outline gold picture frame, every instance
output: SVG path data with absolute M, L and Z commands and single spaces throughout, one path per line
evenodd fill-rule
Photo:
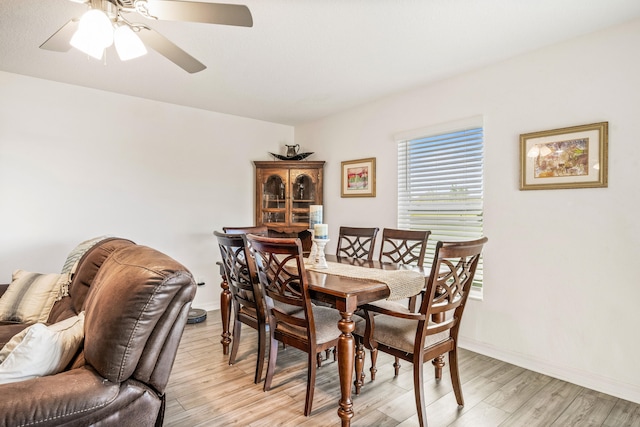
M 341 162 L 341 169 L 342 173 L 341 182 L 341 197 L 376 197 L 376 158 L 366 158 L 362 159 Z
M 521 161 L 520 190 L 563 189 L 608 187 L 608 122 L 597 123 L 523 134 L 520 135 L 520 157 Z

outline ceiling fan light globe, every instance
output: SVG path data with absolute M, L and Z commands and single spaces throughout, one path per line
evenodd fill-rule
M 78 30 L 73 36 L 70 41 L 71 46 L 92 57 L 99 60 L 102 58 L 104 51 L 104 47 L 102 43 L 96 43 L 94 39 L 89 35 Z
M 75 43 L 81 46 L 85 46 L 90 45 L 96 49 L 100 46 L 105 49 L 113 44 L 113 24 L 105 12 L 97 9 L 90 9 L 81 17 L 78 25 L 78 29 L 73 36 L 71 40 L 71 46 L 76 47 Z
M 143 43 L 136 33 L 127 25 L 119 25 L 114 32 L 114 44 L 119 57 L 123 61 L 133 59 L 145 55 L 147 50 Z

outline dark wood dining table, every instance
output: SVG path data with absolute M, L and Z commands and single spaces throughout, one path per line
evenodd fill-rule
M 378 281 L 355 278 L 323 273 L 315 270 L 307 270 L 309 289 L 312 299 L 330 304 L 340 312 L 341 318 L 337 325 L 341 333 L 338 341 L 337 354 L 341 394 L 338 411 L 338 415 L 343 427 L 349 426 L 353 415 L 352 388 L 355 360 L 355 340 L 352 334 L 355 328 L 353 314 L 359 306 L 388 298 L 390 294 L 390 290 L 387 285 Z M 390 263 L 386 263 L 327 255 L 327 261 L 386 270 L 409 269 L 424 273 L 423 268 Z M 221 300 L 221 311 L 223 327 L 222 340 L 224 354 L 227 354 L 230 341 L 229 325 L 230 321 L 230 299 L 229 291 L 223 277 Z

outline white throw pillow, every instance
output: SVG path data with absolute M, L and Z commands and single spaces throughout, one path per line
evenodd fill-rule
M 61 372 L 69 363 L 80 347 L 84 337 L 84 311 L 78 315 L 49 326 L 39 323 L 32 325 L 14 336 L 0 351 L 0 384 L 22 381 L 42 376 L 51 375 Z
M 22 270 L 16 270 L 13 274 L 12 281 L 0 299 L 0 321 L 12 321 L 20 323 L 27 323 L 46 322 L 53 306 L 63 286 L 68 282 L 69 274 L 42 274 L 29 272 Z

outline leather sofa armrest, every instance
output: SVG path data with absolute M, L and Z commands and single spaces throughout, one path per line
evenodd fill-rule
M 7 289 L 9 285 L 10 284 L 0 284 L 0 296 L 2 296 Z
M 0 425 L 23 425 L 58 426 L 70 423 L 81 425 L 83 419 L 113 402 L 120 392 L 120 384 L 110 382 L 98 375 L 91 367 L 86 366 L 54 375 L 37 378 L 30 380 L 0 385 Z

